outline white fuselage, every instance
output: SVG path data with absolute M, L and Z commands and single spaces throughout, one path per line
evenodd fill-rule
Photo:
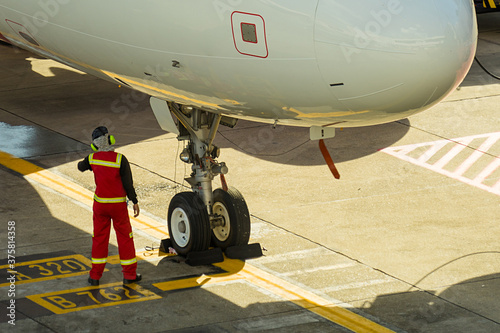
M 158 98 L 231 116 L 299 126 L 330 125 L 337 127 L 365 126 L 398 120 L 424 110 L 439 102 L 462 82 L 472 63 L 477 41 L 477 30 L 472 0 L 212 0 L 0 0 L 0 32 L 10 43 L 64 63 L 88 73 L 128 86 Z

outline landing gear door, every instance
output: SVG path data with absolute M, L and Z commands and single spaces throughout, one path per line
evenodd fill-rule
M 166 101 L 153 97 L 151 97 L 150 102 L 151 107 L 160 126 L 165 131 L 179 135 L 179 131 L 172 117 L 170 110 Z

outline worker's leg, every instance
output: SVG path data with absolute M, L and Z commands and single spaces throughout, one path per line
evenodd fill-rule
M 107 211 L 106 206 L 107 204 L 101 204 L 94 201 L 93 212 L 93 224 L 92 253 L 92 268 L 90 272 L 90 278 L 97 280 L 101 279 L 105 267 L 108 255 L 108 248 L 110 233 L 111 221 L 111 217 Z
M 113 224 L 116 234 L 118 243 L 119 253 L 124 279 L 132 280 L 136 278 L 137 262 L 134 243 L 133 239 L 132 228 L 131 226 L 126 203 L 120 203 L 118 204 L 113 204 Z

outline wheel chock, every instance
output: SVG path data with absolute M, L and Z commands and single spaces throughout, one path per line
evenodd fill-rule
M 161 240 L 161 242 L 159 250 L 164 253 L 169 253 L 169 248 L 173 247 L 172 246 L 172 242 L 170 238 L 165 239 Z
M 262 249 L 260 243 L 251 244 L 238 246 L 228 247 L 225 251 L 226 256 L 231 259 L 238 259 L 242 260 L 256 258 L 263 256 Z
M 196 252 L 192 252 L 188 253 L 186 259 L 186 263 L 192 266 L 207 265 L 224 261 L 222 250 L 219 248 L 214 248 L 209 250 Z

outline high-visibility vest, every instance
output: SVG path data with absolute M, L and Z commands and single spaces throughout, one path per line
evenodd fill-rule
M 107 152 L 98 152 L 89 155 L 89 162 L 92 168 L 94 175 L 96 186 L 94 198 L 95 201 L 101 203 L 117 203 L 126 202 L 126 192 L 123 186 L 120 174 L 120 167 L 122 158 L 121 154 L 111 151 Z

